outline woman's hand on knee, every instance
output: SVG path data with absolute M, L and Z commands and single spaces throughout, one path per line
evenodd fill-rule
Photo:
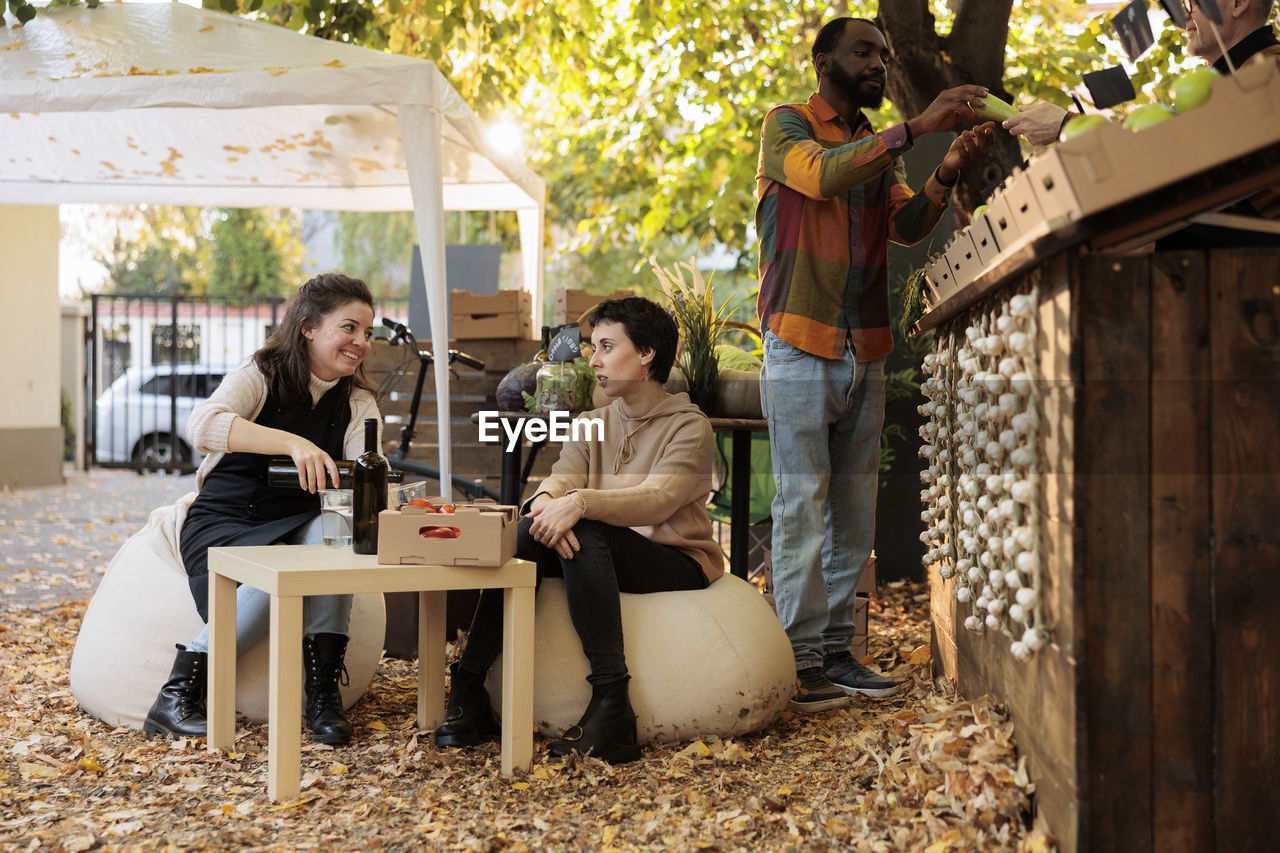
M 544 543 L 562 557 L 568 559 L 573 559 L 580 547 L 576 536 L 572 530 L 570 530 L 550 544 Z
M 549 500 L 540 506 L 536 505 L 530 509 L 529 517 L 533 520 L 529 528 L 530 535 L 537 541 L 566 557 L 571 557 L 580 547 L 577 539 L 573 532 L 573 527 L 581 520 L 583 513 L 582 507 L 568 496 Z

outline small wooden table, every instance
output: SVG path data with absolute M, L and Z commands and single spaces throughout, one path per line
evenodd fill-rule
M 417 724 L 423 730 L 432 730 L 443 721 L 444 691 L 445 604 L 447 590 L 500 588 L 504 590 L 501 769 L 508 776 L 516 767 L 529 768 L 532 758 L 533 629 L 536 570 L 533 563 L 515 558 L 498 568 L 380 565 L 375 555 L 356 555 L 350 550 L 314 545 L 209 548 L 209 616 L 208 749 L 229 748 L 234 744 L 236 582 L 246 583 L 270 595 L 268 750 L 268 796 L 274 801 L 298 795 L 300 788 L 302 693 L 302 604 L 304 595 L 344 594 L 419 591 L 419 671 Z

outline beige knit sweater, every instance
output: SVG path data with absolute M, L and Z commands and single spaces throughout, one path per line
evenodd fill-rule
M 710 422 L 685 394 L 668 395 L 647 412 L 627 412 L 621 399 L 615 398 L 609 406 L 585 413 L 582 417 L 604 420 L 604 441 L 568 441 L 539 491 L 554 498 L 575 492 L 586 506 L 583 517 L 633 529 L 652 540 L 682 550 L 698 561 L 710 583 L 724 572 L 723 558 L 704 506 L 713 487 L 714 438 Z
M 211 396 L 193 409 L 187 424 L 187 438 L 195 448 L 207 454 L 196 474 L 197 489 L 201 488 L 207 474 L 218 464 L 228 451 L 228 441 L 232 423 L 237 416 L 251 422 L 258 416 L 266 402 L 268 390 L 264 376 L 251 359 L 227 375 Z M 354 389 L 350 397 L 351 416 L 344 438 L 345 459 L 353 459 L 364 451 L 363 420 L 369 417 L 378 418 L 380 443 L 382 425 L 380 413 L 372 394 L 360 389 Z M 312 375 L 309 380 L 313 407 L 326 392 L 336 385 L 337 381 L 325 382 Z

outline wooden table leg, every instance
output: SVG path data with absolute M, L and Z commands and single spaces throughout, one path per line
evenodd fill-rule
M 268 796 L 275 801 L 298 796 L 300 790 L 300 761 L 302 697 L 302 598 L 298 596 L 283 597 L 272 594 L 270 601 L 268 751 Z
M 418 652 L 418 726 L 421 731 L 432 731 L 442 723 L 444 718 L 444 650 L 446 643 L 446 591 L 423 591 L 419 593 Z
M 531 587 L 504 588 L 504 604 L 502 694 L 501 773 L 511 775 L 517 767 L 527 771 L 531 766 L 533 746 L 534 619 L 535 589 Z
M 209 600 L 209 641 L 207 697 L 207 746 L 209 750 L 230 748 L 234 747 L 236 682 L 236 582 L 229 578 L 210 571 Z

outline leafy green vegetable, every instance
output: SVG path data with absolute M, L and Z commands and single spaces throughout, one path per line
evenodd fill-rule
M 1010 105 L 994 95 L 990 94 L 981 99 L 981 104 L 972 110 L 983 118 L 1001 122 L 1017 114 L 1017 110 Z
M 925 267 L 920 267 L 911 273 L 906 280 L 903 289 L 903 312 L 898 322 L 898 330 L 904 339 L 915 334 L 914 328 L 925 311 Z

